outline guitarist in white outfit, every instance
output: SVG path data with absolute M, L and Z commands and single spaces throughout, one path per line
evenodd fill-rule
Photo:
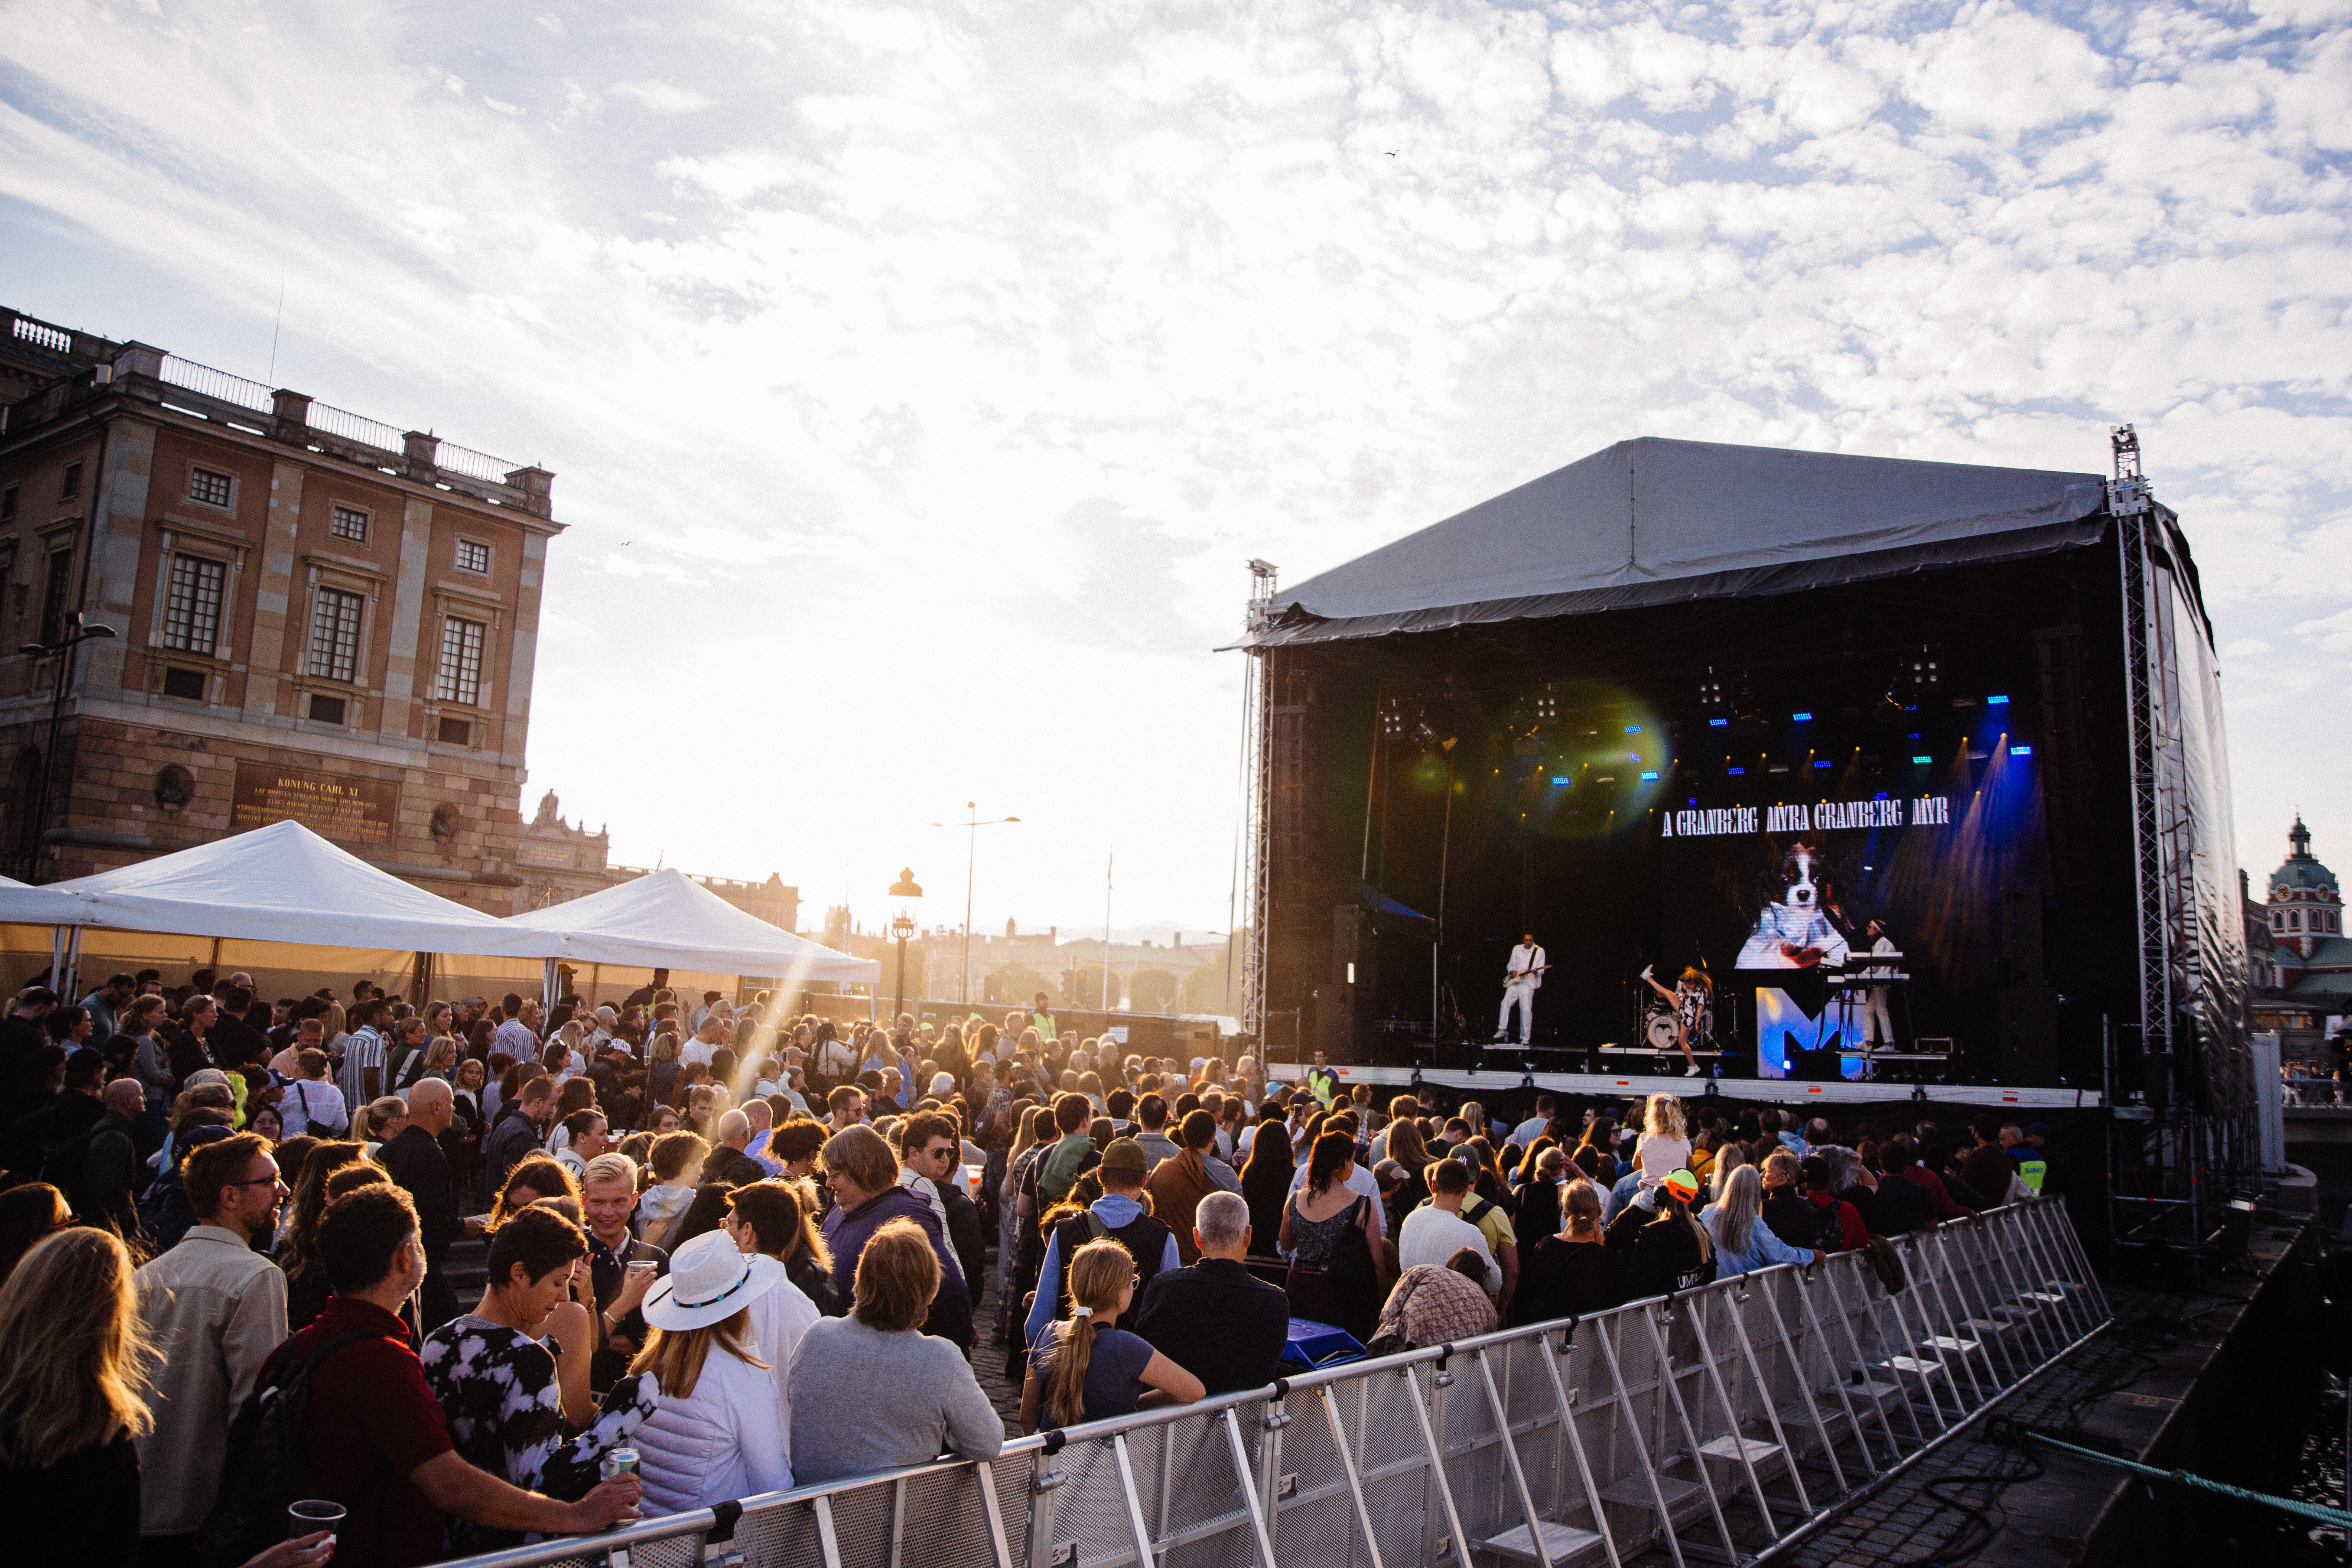
M 1534 994 L 1540 986 L 1544 971 L 1548 968 L 1545 952 L 1537 942 L 1533 932 L 1526 932 L 1510 954 L 1495 1041 L 1503 1042 L 1510 1039 L 1510 1022 L 1513 1006 L 1519 1008 L 1520 1045 L 1532 1041 L 1532 1006 Z

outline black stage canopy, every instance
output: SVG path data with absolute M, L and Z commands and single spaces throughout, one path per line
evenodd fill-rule
M 2095 542 L 2105 524 L 2106 482 L 2098 475 L 1872 458 L 1647 437 L 1622 442 L 1276 595 L 1262 627 L 1240 645 L 1259 647 L 1344 640 L 1701 599 L 1789 593 L 1957 564 L 2016 559 Z

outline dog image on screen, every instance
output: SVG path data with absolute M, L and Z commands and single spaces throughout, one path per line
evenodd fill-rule
M 1782 855 L 1779 880 L 1780 896 L 1760 907 L 1755 926 L 1741 949 L 1735 966 L 1741 969 L 1810 969 L 1843 961 L 1849 952 L 1847 940 L 1825 910 L 1831 900 L 1825 864 L 1818 847 L 1801 837 L 1791 843 Z

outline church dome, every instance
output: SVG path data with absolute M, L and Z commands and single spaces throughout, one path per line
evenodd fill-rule
M 2337 881 L 2333 872 L 2315 858 L 2310 852 L 2310 834 L 2298 816 L 2290 833 L 2291 855 L 2272 875 L 2268 884 L 2273 899 L 2300 892 L 2316 892 L 2322 899 L 2332 900 L 2337 896 Z

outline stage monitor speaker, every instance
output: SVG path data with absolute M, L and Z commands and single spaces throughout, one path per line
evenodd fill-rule
M 2038 984 L 2047 980 L 2043 937 L 2044 895 L 2040 888 L 2014 888 L 2001 889 L 1998 982 L 2004 986 Z
M 1313 1048 L 1325 1052 L 1333 1063 L 1349 1063 L 1360 1059 L 1358 1050 L 1357 1007 L 1360 988 L 1342 982 L 1318 987 L 1313 994 L 1313 1027 L 1309 1035 Z
M 1818 1047 L 1802 1047 L 1792 1034 L 1787 1036 L 1785 1042 L 1790 1065 L 1790 1078 L 1794 1080 L 1811 1082 L 1829 1082 L 1840 1080 L 1843 1060 L 1840 1055 L 1841 1039 L 1836 1033 L 1832 1032 L 1824 1037 Z
M 2058 1005 L 2054 988 L 2042 983 L 2005 985 L 1999 994 L 1996 1045 L 1992 1068 L 1996 1081 L 2002 1084 L 2055 1083 L 2058 1071 Z

